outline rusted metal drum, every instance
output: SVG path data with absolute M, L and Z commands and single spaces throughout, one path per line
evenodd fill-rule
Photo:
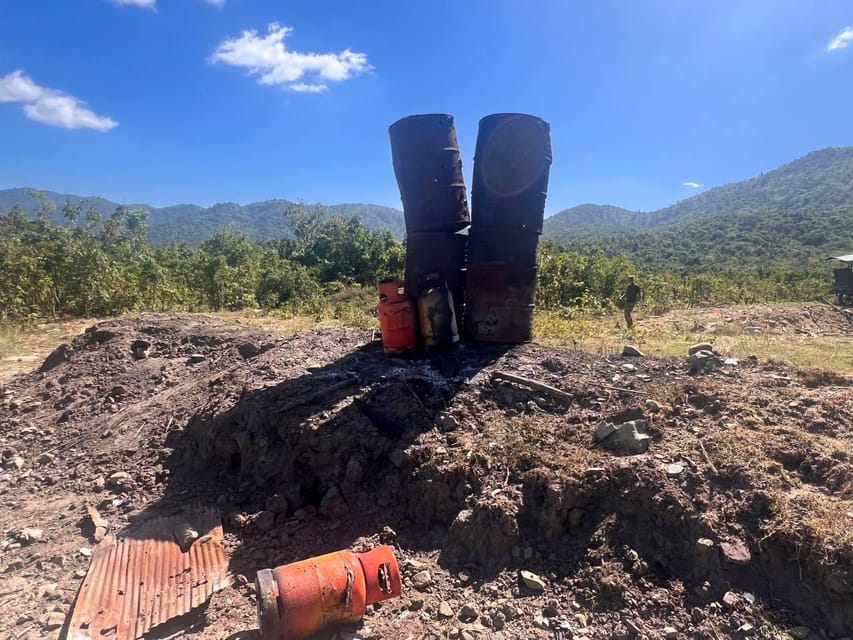
M 472 198 L 472 224 L 476 227 L 481 226 L 510 229 L 521 229 L 541 233 L 552 155 L 549 124 L 540 118 L 524 114 L 505 113 L 488 116 L 480 120 L 473 171 Z
M 469 233 L 467 250 L 469 263 L 478 265 L 496 263 L 525 267 L 535 267 L 537 263 L 537 252 L 539 237 L 537 232 L 523 229 L 519 230 L 510 230 L 503 228 L 472 227 Z
M 468 338 L 477 341 L 505 343 L 520 343 L 532 340 L 533 317 L 535 298 L 537 270 L 535 266 L 520 266 L 497 263 L 483 264 L 470 264 L 468 269 L 465 330 Z
M 530 342 L 532 338 L 532 331 L 534 319 L 534 305 L 522 306 L 501 306 L 496 304 L 492 305 L 478 301 L 472 311 L 468 314 L 466 327 L 469 340 L 484 342 L 515 344 Z
M 413 298 L 417 296 L 422 287 L 426 286 L 428 281 L 437 279 L 445 284 L 452 294 L 457 322 L 461 323 L 464 309 L 466 252 L 468 236 L 464 234 L 443 232 L 421 232 L 408 234 L 406 241 L 405 282 L 407 293 Z
M 447 114 L 410 115 L 389 126 L 393 164 L 403 206 L 406 225 L 408 233 L 430 231 L 458 231 L 471 223 L 459 149 L 453 117 Z

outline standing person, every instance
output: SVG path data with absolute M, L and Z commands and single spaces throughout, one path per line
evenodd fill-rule
M 633 328 L 633 323 L 632 312 L 637 302 L 643 299 L 644 296 L 642 288 L 636 284 L 634 276 L 628 276 L 628 285 L 621 298 L 624 304 L 624 315 L 628 329 Z

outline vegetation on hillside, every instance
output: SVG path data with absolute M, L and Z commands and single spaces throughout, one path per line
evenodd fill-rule
M 77 208 L 96 211 L 102 218 L 107 218 L 120 206 L 130 210 L 142 210 L 148 213 L 149 238 L 153 244 L 186 244 L 196 247 L 222 229 L 244 234 L 252 241 L 261 242 L 281 237 L 294 237 L 294 231 L 288 217 L 280 215 L 282 211 L 298 208 L 304 209 L 305 205 L 282 199 L 269 200 L 243 205 L 232 203 L 218 203 L 206 208 L 193 204 L 183 204 L 159 208 L 144 204 L 123 205 L 98 197 L 89 197 L 23 188 L 0 190 L 0 211 L 6 211 L 16 206 L 31 217 L 49 207 L 48 217 L 57 227 L 67 224 L 62 212 L 67 202 Z M 318 213 L 325 216 L 356 217 L 369 229 L 389 229 L 396 238 L 402 238 L 405 228 L 402 212 L 392 208 L 367 204 L 340 204 L 327 207 L 314 204 Z
M 148 239 L 148 212 L 120 207 L 104 219 L 96 209 L 85 210 L 69 201 L 61 211 L 66 224 L 60 227 L 51 221 L 51 202 L 45 201 L 34 219 L 15 206 L 0 217 L 0 320 L 23 321 L 46 318 L 106 316 L 131 311 L 282 309 L 291 313 L 332 314 L 340 318 L 369 318 L 374 304 L 373 288 L 377 279 L 402 276 L 405 248 L 386 230 L 370 230 L 356 217 L 329 216 L 314 207 L 293 206 L 279 215 L 285 217 L 294 235 L 257 244 L 244 234 L 221 228 L 197 248 L 184 244 L 153 245 Z M 573 314 L 577 310 L 608 310 L 617 305 L 628 273 L 636 274 L 646 291 L 645 307 L 655 312 L 682 305 L 811 299 L 825 291 L 827 282 L 792 271 L 731 269 L 681 275 L 670 270 L 651 268 L 621 255 L 611 256 L 602 251 L 571 252 L 545 241 L 540 246 L 537 306 L 561 314 Z
M 559 213 L 545 220 L 545 236 L 566 249 L 602 250 L 611 256 L 626 253 L 648 268 L 674 270 L 681 274 L 727 270 L 748 271 L 753 278 L 763 279 L 769 271 L 784 279 L 807 280 L 819 277 L 823 269 L 820 262 L 827 254 L 850 251 L 853 225 L 853 147 L 827 149 L 812 153 L 770 172 L 749 180 L 713 189 L 658 211 L 644 213 L 586 204 Z

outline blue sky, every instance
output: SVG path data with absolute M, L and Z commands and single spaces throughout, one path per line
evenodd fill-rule
M 27 186 L 150 204 L 249 202 L 277 197 L 330 203 L 364 202 L 400 207 L 386 127 L 411 113 L 454 113 L 469 184 L 478 119 L 494 112 L 527 112 L 551 122 L 554 155 L 547 213 L 587 201 L 653 210 L 712 186 L 747 178 L 821 147 L 853 145 L 853 4 L 846 0 L 752 0 L 701 2 L 650 0 L 447 1 L 295 2 L 273 0 L 0 0 L 0 188 Z

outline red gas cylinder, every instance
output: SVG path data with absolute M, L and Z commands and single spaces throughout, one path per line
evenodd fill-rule
M 330 626 L 355 622 L 361 619 L 367 606 L 400 595 L 402 586 L 398 565 L 390 546 L 380 546 L 368 552 L 358 553 L 344 550 L 278 567 L 259 571 L 256 580 L 257 603 L 259 624 L 263 640 L 295 640 L 307 638 Z
M 379 316 L 384 349 L 387 354 L 399 354 L 416 347 L 416 316 L 414 306 L 411 300 L 405 295 L 402 283 L 396 280 L 390 279 L 377 282 L 377 289 L 379 296 Z

